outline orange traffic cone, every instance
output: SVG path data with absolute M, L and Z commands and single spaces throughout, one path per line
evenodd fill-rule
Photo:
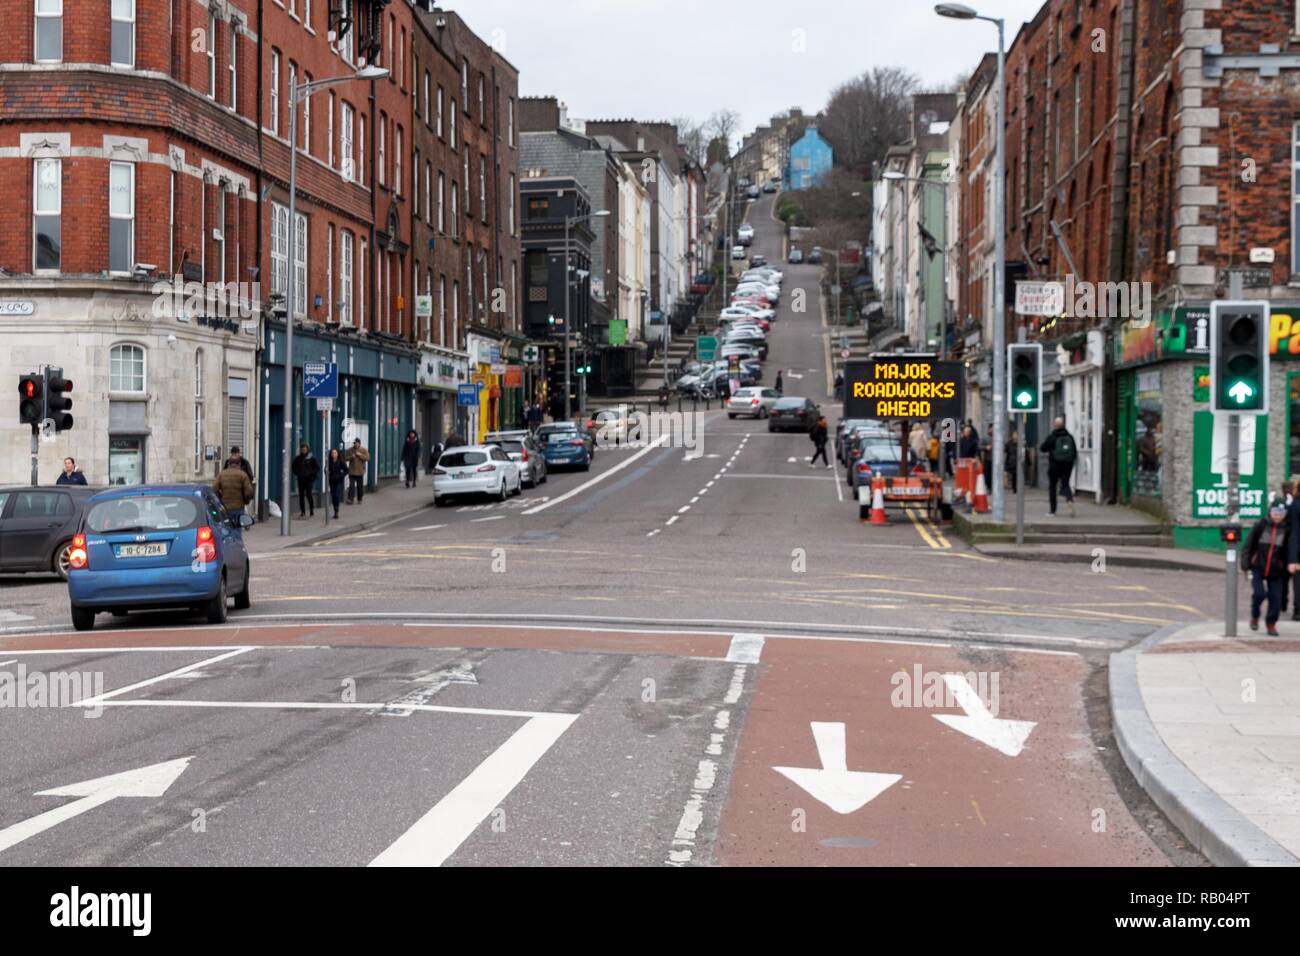
M 888 523 L 886 517 L 884 499 L 881 485 L 879 481 L 873 481 L 873 494 L 870 523 L 874 525 L 884 525 Z
M 973 508 L 976 513 L 988 513 L 990 509 L 988 498 L 987 486 L 985 480 L 982 470 L 977 475 L 976 487 L 973 498 Z

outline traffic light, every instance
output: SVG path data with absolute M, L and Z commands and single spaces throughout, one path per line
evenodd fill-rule
M 1269 308 L 1266 302 L 1246 302 L 1216 301 L 1211 305 L 1211 411 L 1252 415 L 1263 414 L 1268 412 L 1269 336 Z
M 44 394 L 44 375 L 34 373 L 20 376 L 18 388 L 20 403 L 19 409 L 20 423 L 38 427 L 45 417 Z
M 1042 412 L 1042 346 L 1038 344 L 1013 344 L 1008 346 L 1007 372 L 1008 390 L 1008 406 L 1010 411 L 1025 413 Z
M 69 393 L 73 392 L 73 381 L 64 378 L 62 368 L 49 368 L 46 372 L 46 415 L 53 420 L 55 432 L 73 429 L 73 417 L 71 413 L 72 401 Z

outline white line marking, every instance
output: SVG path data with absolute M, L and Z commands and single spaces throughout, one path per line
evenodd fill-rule
M 447 526 L 444 524 L 437 524 L 433 525 L 430 525 L 412 528 L 411 530 L 416 532 L 423 531 L 428 531 L 440 529 Z
M 764 643 L 764 636 L 754 633 L 739 633 L 733 635 L 726 659 L 729 662 L 745 664 L 755 664 L 759 663 Z
M 490 516 L 481 518 L 471 519 L 471 523 L 475 523 L 500 520 L 504 520 L 507 516 L 503 515 L 499 515 L 495 516 Z
M 662 529 L 655 529 L 647 534 L 647 537 L 652 537 L 660 533 Z
M 489 708 L 476 708 L 392 702 L 369 702 L 365 703 L 322 701 L 225 701 L 186 699 L 142 698 L 129 700 L 101 701 L 103 707 L 133 707 L 221 709 L 286 710 L 333 710 L 377 713 L 386 710 L 461 714 L 518 718 L 557 717 L 576 718 L 577 715 L 558 714 L 553 712 L 520 711 Z M 93 706 L 99 702 L 79 701 L 72 706 Z
M 706 484 L 705 488 L 711 488 L 716 482 L 716 478 L 715 480 L 711 480 Z
M 111 653 L 198 652 L 225 651 L 230 649 L 230 645 L 161 646 L 93 647 L 25 650 L 5 650 L 5 654 L 24 655 L 89 654 Z M 320 649 L 320 645 L 294 645 L 292 646 L 249 646 L 249 649 L 264 650 L 291 650 Z M 264 625 L 268 629 L 277 628 L 300 627 L 300 624 L 282 624 L 278 625 Z M 344 624 L 325 624 L 324 626 L 351 626 Z
M 6 665 L 17 663 L 17 658 L 0 662 L 0 666 L 8 666 Z
M 691 506 L 689 504 L 678 509 L 678 515 L 683 514 L 689 511 Z
M 690 500 L 689 505 L 693 505 L 699 501 L 699 496 L 698 494 Z
M 391 845 L 371 862 L 370 866 L 439 866 L 448 859 L 501 802 L 505 800 L 526 775 L 576 719 L 576 715 L 534 717 L 525 724 Z
M 187 674 L 203 667 L 223 661 L 256 649 L 252 646 L 244 646 L 185 666 L 158 676 L 135 683 L 81 702 L 82 706 L 94 707 L 107 702 L 111 698 Z
M 523 511 L 524 515 L 536 514 L 579 494 L 628 466 L 655 449 L 661 447 L 670 439 L 672 435 L 663 435 L 648 446 L 615 466 L 564 494 L 539 506 Z
M 680 515 L 675 515 L 668 519 L 666 525 L 670 526 L 679 520 Z
M 371 532 L 353 535 L 353 539 L 356 540 L 385 536 L 388 532 L 377 531 L 375 532 Z

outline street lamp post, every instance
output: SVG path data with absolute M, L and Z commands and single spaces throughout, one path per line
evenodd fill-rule
M 892 181 L 912 183 L 941 190 L 943 199 L 943 245 L 941 249 L 941 265 L 943 276 L 944 298 L 941 309 L 940 359 L 947 359 L 947 271 L 948 267 L 947 254 L 948 231 L 947 208 L 947 187 L 945 183 L 916 177 L 909 177 L 895 170 L 883 172 L 881 178 Z
M 1006 165 L 1005 120 L 1005 24 L 1003 19 L 980 15 L 975 9 L 957 3 L 940 3 L 934 9 L 940 16 L 964 20 L 979 19 L 995 24 L 998 34 L 995 162 L 994 202 L 995 261 L 994 265 L 993 384 L 994 433 L 991 461 L 1002 461 L 1006 437 L 1005 383 L 1006 367 L 1005 293 Z M 1002 480 L 991 481 L 991 511 L 995 522 L 1003 522 L 1005 497 Z
M 600 210 L 580 216 L 565 216 L 564 248 L 565 268 L 565 297 L 564 306 L 565 326 L 564 330 L 565 342 L 565 420 L 572 420 L 571 373 L 570 302 L 570 233 L 573 226 L 593 218 L 607 217 L 611 214 L 609 210 Z
M 285 296 L 286 306 L 286 350 L 283 394 L 284 424 L 282 455 L 281 522 L 281 536 L 289 536 L 291 529 L 290 508 L 291 450 L 294 423 L 293 406 L 293 339 L 295 299 L 294 264 L 296 260 L 296 160 L 297 150 L 296 135 L 297 103 L 305 100 L 322 88 L 356 80 L 374 80 L 386 77 L 390 71 L 382 67 L 367 65 L 351 75 L 317 80 L 295 85 L 290 90 L 288 113 L 290 156 L 288 221 L 289 241 L 289 272 Z

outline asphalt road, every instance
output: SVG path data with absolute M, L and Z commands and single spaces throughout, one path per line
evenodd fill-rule
M 92 634 L 71 634 L 65 588 L 54 580 L 0 580 L 0 673 L 90 674 L 97 706 L 0 708 L 0 865 L 59 864 L 883 864 L 1198 864 L 1116 761 L 1103 706 L 1105 654 L 1170 623 L 1213 617 L 1221 589 L 1203 575 L 992 561 L 917 516 L 880 527 L 863 524 L 837 470 L 811 469 L 806 435 L 768 433 L 765 422 L 729 419 L 715 408 L 702 412 L 702 445 L 601 448 L 591 472 L 561 474 L 512 502 L 457 504 L 313 547 L 253 555 L 253 606 L 219 629 L 171 613 L 100 619 Z M 785 392 L 820 401 L 834 423 L 815 266 L 788 266 L 765 379 L 785 368 Z M 768 197 L 750 207 L 758 251 L 779 263 L 782 252 Z

